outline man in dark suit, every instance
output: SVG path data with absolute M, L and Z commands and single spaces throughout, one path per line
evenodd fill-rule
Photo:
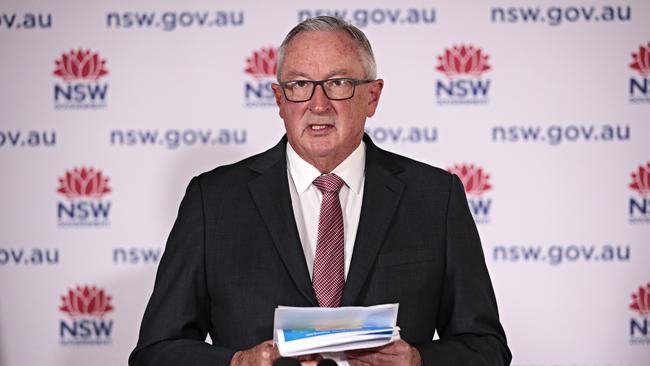
M 459 178 L 444 171 L 377 148 L 364 133 L 365 119 L 375 114 L 384 81 L 376 78 L 374 56 L 365 35 L 355 27 L 332 17 L 319 17 L 302 22 L 290 32 L 280 48 L 278 83 L 273 87 L 287 134 L 278 145 L 263 153 L 200 175 L 190 182 L 160 264 L 153 293 L 144 316 L 138 343 L 128 362 L 133 365 L 269 365 L 280 356 L 271 342 L 274 310 L 278 305 L 299 306 L 365 306 L 386 303 L 399 303 L 398 323 L 402 339 L 380 348 L 345 352 L 349 365 L 508 365 L 511 357 L 498 316 L 497 307 L 478 236 Z M 317 182 L 324 177 L 338 182 L 335 194 L 323 189 Z M 337 255 L 324 256 L 326 245 Z M 213 345 L 203 342 L 209 332 Z M 300 360 L 311 363 L 316 358 L 308 356 Z M 440 339 L 432 340 L 437 329 Z

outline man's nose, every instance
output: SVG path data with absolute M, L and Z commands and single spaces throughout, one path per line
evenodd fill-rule
M 321 113 L 329 111 L 331 106 L 331 102 L 324 92 L 323 85 L 316 85 L 315 88 L 314 93 L 309 103 L 310 103 L 309 107 L 312 112 L 317 113 Z

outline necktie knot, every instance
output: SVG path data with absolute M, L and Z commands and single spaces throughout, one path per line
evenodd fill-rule
M 323 194 L 328 193 L 338 193 L 342 187 L 345 183 L 340 177 L 335 174 L 329 173 L 331 174 L 325 174 L 320 176 L 313 181 L 313 183 Z

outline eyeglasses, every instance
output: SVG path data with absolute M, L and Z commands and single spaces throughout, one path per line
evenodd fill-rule
M 331 79 L 315 81 L 311 80 L 292 80 L 279 83 L 282 88 L 283 93 L 286 99 L 292 102 L 304 102 L 310 100 L 313 96 L 317 85 L 321 86 L 327 98 L 331 100 L 345 100 L 353 97 L 357 85 L 370 83 L 376 80 L 361 80 L 349 78 L 333 78 Z

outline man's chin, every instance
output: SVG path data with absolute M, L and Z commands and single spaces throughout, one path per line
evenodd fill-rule
M 329 148 L 321 147 L 323 148 L 311 149 L 310 149 L 306 152 L 309 157 L 315 160 L 325 160 L 329 158 L 333 157 L 334 153 L 333 154 L 333 149 Z

